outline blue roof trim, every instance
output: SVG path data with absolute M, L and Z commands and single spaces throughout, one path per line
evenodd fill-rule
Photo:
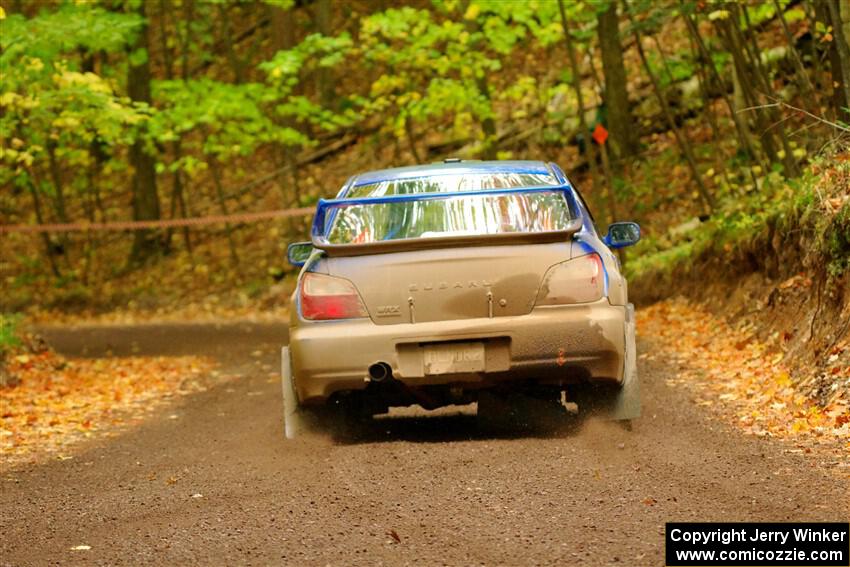
M 582 214 L 575 197 L 572 186 L 568 183 L 562 185 L 544 186 L 520 188 L 494 189 L 471 191 L 445 192 L 438 192 L 371 197 L 358 198 L 321 199 L 319 200 L 311 231 L 311 238 L 323 238 L 328 210 L 343 207 L 361 205 L 381 204 L 446 199 L 461 197 L 475 197 L 485 195 L 496 195 L 551 192 L 562 192 L 573 215 L 577 218 L 581 218 Z

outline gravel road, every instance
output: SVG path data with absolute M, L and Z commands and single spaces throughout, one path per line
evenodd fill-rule
M 663 534 L 665 521 L 849 520 L 850 490 L 846 477 L 829 470 L 817 457 L 788 453 L 784 444 L 742 435 L 711 419 L 680 390 L 665 385 L 665 377 L 676 371 L 659 362 L 640 364 L 645 413 L 630 432 L 609 424 L 589 421 L 573 432 L 557 435 L 512 435 L 495 438 L 479 431 L 471 413 L 386 419 L 373 424 L 362 441 L 341 443 L 319 434 L 289 442 L 282 437 L 280 385 L 262 365 L 277 365 L 279 346 L 287 340 L 285 326 L 231 323 L 227 325 L 158 325 L 50 330 L 44 334 L 65 354 L 210 354 L 243 377 L 190 397 L 118 437 L 96 443 L 72 459 L 12 471 L 0 477 L 0 565 L 663 565 Z

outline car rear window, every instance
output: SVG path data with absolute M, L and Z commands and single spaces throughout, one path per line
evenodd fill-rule
M 555 186 L 559 183 L 551 174 L 532 172 L 492 172 L 490 173 L 449 173 L 408 178 L 388 180 L 353 186 L 346 195 L 347 198 L 356 198 L 425 193 L 465 191 L 550 186 Z
M 562 192 L 558 191 L 481 195 L 371 204 L 340 205 L 328 215 L 331 225 L 326 232 L 328 242 L 334 244 L 362 244 L 380 241 L 457 236 L 490 235 L 523 232 L 548 232 L 565 230 L 573 217 Z

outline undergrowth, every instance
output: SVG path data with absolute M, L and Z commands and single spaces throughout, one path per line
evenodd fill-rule
M 20 342 L 17 332 L 17 328 L 20 320 L 20 316 L 0 313 L 0 357 L 13 347 L 17 346 Z
M 772 256 L 778 264 L 790 259 L 785 268 L 799 269 L 801 265 L 822 269 L 830 280 L 841 278 L 850 268 L 850 154 L 846 153 L 816 160 L 801 178 L 789 180 L 774 172 L 761 180 L 761 190 L 727 196 L 707 221 L 687 223 L 678 227 L 670 227 L 665 233 L 650 235 L 642 241 L 630 256 L 625 268 L 628 276 L 633 282 L 661 284 L 672 283 L 675 275 L 690 272 L 704 262 L 723 263 L 731 269 L 742 266 L 764 267 Z

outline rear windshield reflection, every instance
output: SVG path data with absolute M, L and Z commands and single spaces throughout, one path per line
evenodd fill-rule
M 546 232 L 566 230 L 573 217 L 562 192 L 538 192 L 497 195 L 470 196 L 418 201 L 342 206 L 329 210 L 328 218 L 333 222 L 326 236 L 330 244 L 362 244 L 380 241 L 425 238 L 482 235 L 491 235 L 522 232 Z

